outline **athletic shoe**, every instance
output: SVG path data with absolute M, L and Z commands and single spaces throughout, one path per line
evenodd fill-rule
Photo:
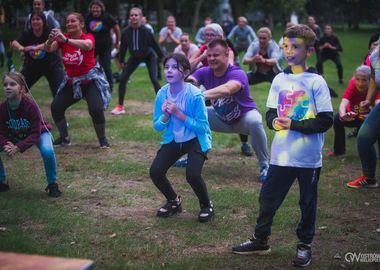
M 245 143 L 241 145 L 241 150 L 243 155 L 248 156 L 252 156 L 253 154 L 253 153 L 251 149 L 249 144 Z
M 326 155 L 333 157 L 334 156 L 338 156 L 345 155 L 345 153 L 341 154 L 337 154 L 333 151 L 331 152 L 330 152 Z
M 121 114 L 125 114 L 125 111 L 123 106 L 118 104 L 117 104 L 114 110 L 111 111 L 111 114 L 116 115 Z
M 1 182 L 0 183 L 0 192 L 4 192 L 9 190 L 10 189 L 8 181 L 3 181 Z
M 369 188 L 374 188 L 378 187 L 378 184 L 376 182 L 376 178 L 369 178 L 363 175 L 358 179 L 352 182 L 349 182 L 347 185 L 347 187 L 356 188 L 368 187 Z
M 214 215 L 214 211 L 212 202 L 210 200 L 209 204 L 205 205 L 200 205 L 201 210 L 198 217 L 198 221 L 201 222 L 206 222 L 210 221 L 213 217 Z
M 53 144 L 54 147 L 66 146 L 70 146 L 71 145 L 70 138 L 66 139 L 62 137 L 60 137 L 54 141 Z
M 99 139 L 100 147 L 101 148 L 110 148 L 110 145 L 107 140 L 105 136 L 104 138 Z
M 54 197 L 59 197 L 61 196 L 61 192 L 58 187 L 58 184 L 55 182 L 56 183 L 52 183 L 47 186 L 45 190 L 47 192 L 49 192 L 49 196 Z
M 188 160 L 187 156 L 185 157 L 184 157 L 176 161 L 173 165 L 175 167 L 186 167 L 187 163 L 187 158 Z
M 268 243 L 268 239 L 262 240 L 264 239 L 259 239 L 254 236 L 253 237 L 253 238 L 246 242 L 240 245 L 232 247 L 232 252 L 236 254 L 245 255 L 255 254 L 258 255 L 266 255 L 270 253 L 271 249 Z
M 168 200 L 166 204 L 159 209 L 157 213 L 157 216 L 166 218 L 172 216 L 173 214 L 182 212 L 181 199 L 181 198 L 182 197 L 178 196 L 179 201 L 173 200 Z
M 356 128 L 355 130 L 349 133 L 348 133 L 347 137 L 350 138 L 356 137 L 358 132 L 358 131 Z
M 264 182 L 266 179 L 269 167 L 268 169 L 268 167 L 264 167 L 260 169 L 260 182 Z
M 302 242 L 299 242 L 297 245 L 297 253 L 295 258 L 293 262 L 293 265 L 298 267 L 302 267 L 307 266 L 310 264 L 311 260 L 311 246 L 310 244 L 306 244 Z

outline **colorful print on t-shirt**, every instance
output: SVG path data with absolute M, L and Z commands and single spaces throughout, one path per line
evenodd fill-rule
M 45 57 L 46 53 L 46 52 L 41 50 L 38 50 L 34 51 L 29 51 L 29 54 L 31 58 L 36 59 L 43 59 Z
M 101 30 L 103 26 L 103 22 L 101 21 L 91 21 L 89 25 L 90 27 L 90 31 L 93 32 L 97 32 L 101 31 Z
M 288 117 L 294 120 L 302 120 L 305 116 L 309 108 L 309 98 L 306 91 L 301 90 L 297 91 L 291 90 L 282 90 L 279 94 L 278 103 L 277 108 L 279 117 Z

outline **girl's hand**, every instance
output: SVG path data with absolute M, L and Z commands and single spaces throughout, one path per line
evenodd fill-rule
M 177 105 L 177 104 L 170 100 L 165 101 L 166 103 L 166 111 L 171 115 L 177 116 L 177 115 L 180 111 Z
M 290 118 L 286 117 L 284 118 L 277 118 L 274 124 L 275 129 L 280 130 L 289 130 L 291 125 L 291 121 L 292 121 Z
M 168 101 L 166 100 L 165 100 L 162 106 L 162 111 L 166 117 L 170 117 L 170 114 L 167 109 L 168 105 Z
M 14 145 L 12 142 L 8 142 L 7 145 L 4 146 L 4 150 L 5 152 L 8 156 L 12 156 L 16 153 L 20 151 L 21 150 L 17 147 L 19 146 Z

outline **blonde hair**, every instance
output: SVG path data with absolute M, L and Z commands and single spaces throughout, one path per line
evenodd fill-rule
M 258 30 L 258 35 L 260 33 L 264 33 L 268 34 L 269 37 L 272 37 L 271 30 L 267 27 L 263 27 Z

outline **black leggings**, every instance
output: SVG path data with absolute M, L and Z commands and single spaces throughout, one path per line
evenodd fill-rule
M 97 44 L 95 47 L 94 53 L 94 57 L 99 56 L 99 63 L 102 67 L 104 71 L 111 90 L 113 89 L 113 82 L 111 66 L 111 56 L 112 44 Z
M 35 65 L 29 64 L 25 64 L 21 72 L 24 76 L 26 81 L 27 86 L 30 88 L 44 75 L 48 81 L 51 92 L 54 98 L 57 91 L 64 77 L 64 73 L 61 61 L 59 61 L 52 65 L 47 67 L 43 67 Z
M 127 81 L 132 73 L 134 72 L 141 62 L 145 62 L 148 69 L 150 79 L 154 87 L 156 94 L 161 87 L 158 81 L 157 76 L 157 60 L 153 52 L 151 52 L 151 53 L 144 57 L 137 58 L 133 57 L 130 57 L 127 62 L 124 68 L 120 78 L 119 87 L 119 105 L 123 105 L 126 91 L 126 85 Z
M 94 81 L 86 84 L 82 84 L 81 87 L 83 96 L 87 102 L 89 113 L 91 117 L 94 124 L 100 125 L 105 123 L 104 111 L 103 110 L 104 106 L 102 98 L 99 90 L 98 90 Z M 55 122 L 58 122 L 65 119 L 65 113 L 66 109 L 79 101 L 79 99 L 74 99 L 73 94 L 73 87 L 71 84 L 67 83 L 65 87 L 56 95 L 51 105 L 52 116 Z
M 343 67 L 340 58 L 339 54 L 337 54 L 334 56 L 329 56 L 323 55 L 321 52 L 320 58 L 319 56 L 318 61 L 316 67 L 319 74 L 323 75 L 323 62 L 329 59 L 330 59 L 335 63 L 337 68 L 339 81 L 342 81 L 343 75 Z
M 199 200 L 200 204 L 206 205 L 209 203 L 209 199 L 206 185 L 201 175 L 202 168 L 204 163 L 207 158 L 206 154 L 202 152 L 199 142 L 197 137 L 191 140 L 183 143 L 175 143 L 174 139 L 170 144 L 162 145 L 157 155 L 150 168 L 150 176 L 153 182 L 159 190 L 163 193 L 167 200 L 174 200 L 177 196 L 166 176 L 168 169 L 182 156 L 187 153 L 188 155 L 188 159 L 186 169 L 186 178 Z

